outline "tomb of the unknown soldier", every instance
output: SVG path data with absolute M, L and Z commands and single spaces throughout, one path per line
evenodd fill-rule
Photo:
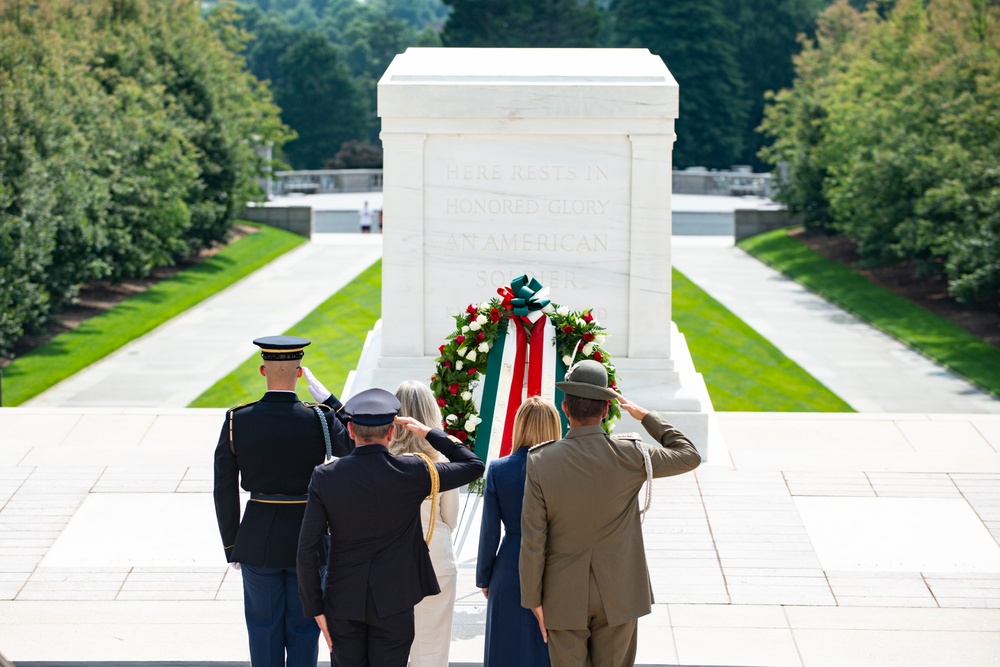
M 24 405 L 0 408 L 0 654 L 19 667 L 249 666 L 241 572 L 227 565 L 213 506 L 213 454 L 228 410 L 184 407 L 239 364 L 260 364 L 252 339 L 289 330 L 376 261 L 382 261 L 381 319 L 371 332 L 345 387 L 329 387 L 342 401 L 374 385 L 393 391 L 403 379 L 430 382 L 444 358 L 482 364 L 470 351 L 508 362 L 491 348 L 471 347 L 478 331 L 489 324 L 493 299 L 547 320 L 547 346 L 560 340 L 551 322 L 586 315 L 605 330 L 559 358 L 523 350 L 524 384 L 555 400 L 559 373 L 584 356 L 606 350 L 623 396 L 662 414 L 693 440 L 705 462 L 691 473 L 654 480 L 642 530 L 653 595 L 652 613 L 639 619 L 637 666 L 894 667 L 901 665 L 1000 665 L 1000 401 L 735 248 L 730 235 L 675 234 L 671 150 L 684 125 L 677 99 L 685 94 L 663 60 L 644 49 L 410 49 L 394 59 L 377 86 L 385 171 L 377 201 L 385 217 L 383 234 L 327 233 L 312 228 L 310 241 Z M 718 412 L 673 315 L 671 272 L 675 267 L 858 411 L 835 413 Z M 482 666 L 487 602 L 475 581 L 482 502 L 477 490 L 462 489 L 454 538 L 457 590 L 449 658 L 450 667 Z M 625 414 L 614 430 L 646 432 Z M 490 370 L 470 392 L 481 402 Z M 304 366 L 328 340 L 305 347 Z M 298 398 L 309 401 L 305 380 L 298 381 Z M 329 664 L 323 643 L 318 664 Z

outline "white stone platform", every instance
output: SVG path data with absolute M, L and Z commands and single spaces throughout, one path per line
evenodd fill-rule
M 717 413 L 732 463 L 704 466 L 695 473 L 656 481 L 652 510 L 643 524 L 657 605 L 640 623 L 639 664 L 820 666 L 991 665 L 1000 657 L 1000 415 Z M 223 416 L 222 410 L 76 409 L 0 409 L 0 651 L 14 662 L 247 662 L 239 573 L 224 565 L 211 497 L 212 454 Z M 451 660 L 454 665 L 481 662 L 486 605 L 473 580 L 478 518 L 474 501 L 465 506 L 468 530 L 459 530 L 460 579 Z

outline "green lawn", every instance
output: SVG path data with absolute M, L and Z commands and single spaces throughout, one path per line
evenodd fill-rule
M 314 342 L 307 349 L 303 362 L 330 391 L 339 395 L 350 371 L 355 368 L 366 336 L 381 315 L 381 261 L 378 261 L 285 333 L 305 337 Z M 259 375 L 260 355 L 253 355 L 191 403 L 189 407 L 226 407 L 258 399 L 265 390 L 264 379 Z M 311 400 L 304 380 L 300 380 L 298 391 L 300 399 Z
M 16 359 L 3 370 L 3 406 L 17 406 L 151 330 L 232 284 L 305 241 L 303 237 L 276 228 L 253 224 L 259 230 L 222 249 L 219 253 L 138 294 L 123 301 L 107 311 L 84 322 L 77 328 L 54 337 L 50 342 Z
M 4 404 L 10 406 L 22 402 L 225 287 L 305 240 L 266 226 L 212 258 L 124 302 L 19 359 L 4 370 Z M 688 343 L 697 368 L 704 376 L 716 410 L 726 411 L 850 411 L 850 407 L 677 271 L 674 275 L 673 316 Z M 377 262 L 286 333 L 308 337 L 315 342 L 308 348 L 304 363 L 336 394 L 341 391 L 349 371 L 356 366 L 365 337 L 381 314 L 381 262 Z M 190 407 L 225 407 L 257 399 L 265 388 L 258 371 L 259 359 L 255 354 L 194 401 Z M 300 398 L 309 399 L 305 384 L 301 383 Z
M 697 367 L 703 373 L 716 409 L 734 411 L 847 411 L 851 408 L 710 297 L 675 271 L 674 276 L 674 319 L 686 337 Z M 355 367 L 366 335 L 380 315 L 381 265 L 379 261 L 285 333 L 307 337 L 314 342 L 306 351 L 304 362 L 331 391 L 339 394 L 349 371 Z M 266 387 L 258 371 L 260 356 L 254 355 L 193 402 L 189 407 L 225 407 L 258 399 Z M 300 399 L 310 400 L 304 381 L 299 382 Z
M 789 236 L 785 228 L 746 239 L 739 243 L 741 248 L 832 302 L 868 322 L 996 395 L 1000 395 L 1000 350 L 975 337 L 951 322 L 869 281 L 842 265 L 826 258 Z
M 852 408 L 727 309 L 675 269 L 673 275 L 673 319 L 686 340 L 696 368 L 703 375 L 715 409 L 719 411 L 820 412 L 853 412 Z

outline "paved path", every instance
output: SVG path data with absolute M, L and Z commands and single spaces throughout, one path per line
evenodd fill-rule
M 862 414 L 779 414 L 721 413 L 716 415 L 731 458 L 686 475 L 657 481 L 644 530 L 657 605 L 640 623 L 639 664 L 803 666 L 1000 665 L 1000 415 L 981 414 L 992 404 L 966 388 L 926 409 L 919 395 L 897 403 L 875 377 L 862 387 L 839 379 L 857 374 L 849 364 L 879 364 L 898 353 L 857 356 L 872 341 L 847 334 L 870 329 L 803 292 L 730 246 L 703 248 L 678 236 L 674 256 L 679 268 L 861 410 Z M 222 564 L 211 498 L 211 456 L 224 411 L 163 408 L 184 404 L 254 351 L 226 346 L 289 327 L 377 256 L 376 238 L 338 237 L 317 240 L 284 260 L 281 274 L 273 266 L 251 277 L 243 295 L 192 310 L 176 333 L 153 332 L 158 345 L 132 350 L 62 400 L 97 402 L 103 387 L 112 386 L 103 407 L 0 409 L 0 651 L 20 664 L 74 661 L 108 665 L 117 662 L 202 665 L 214 661 L 247 664 L 239 574 Z M 478 520 L 473 500 L 458 532 L 459 588 L 451 655 L 452 665 L 480 662 L 486 606 L 473 580 Z M 942 370 L 915 357 L 916 373 L 894 365 L 877 366 L 898 390 Z M 308 289 L 310 297 L 272 320 L 264 321 L 258 307 L 266 296 L 277 310 Z M 826 339 L 824 348 L 804 354 L 803 338 Z M 210 372 L 198 369 L 214 354 L 230 356 Z M 789 337 L 798 320 L 789 313 L 803 313 L 810 328 Z M 218 345 L 208 354 L 200 343 Z
M 643 529 L 656 605 L 639 623 L 639 665 L 765 665 L 769 667 L 896 667 L 900 665 L 998 665 L 1000 654 L 1000 415 L 781 414 L 719 413 L 718 418 L 733 464 L 704 466 L 691 474 L 657 480 Z M 224 565 L 213 509 L 211 459 L 224 410 L 74 409 L 7 408 L 0 411 L 0 649 L 16 663 L 76 661 L 105 665 L 128 661 L 202 667 L 214 661 L 248 664 L 239 573 Z M 479 518 L 475 502 L 469 502 L 458 535 L 459 588 L 450 658 L 453 665 L 482 662 L 486 604 L 473 580 Z
M 33 407 L 183 407 L 257 351 L 249 341 L 263 334 L 286 331 L 377 259 L 381 253 L 381 235 L 320 234 L 310 242 L 26 403 Z M 1000 401 L 930 360 L 819 297 L 733 246 L 731 237 L 674 236 L 672 252 L 673 265 L 860 412 L 915 413 L 1000 413 Z
M 863 412 L 908 413 L 1000 413 L 1000 401 L 912 349 L 825 300 L 734 246 L 731 237 L 696 237 L 674 236 L 672 264 L 685 275 L 857 410 Z
M 216 382 L 258 351 L 250 342 L 259 336 L 283 333 L 302 319 L 381 256 L 381 236 L 356 234 L 319 235 L 265 267 L 24 404 L 33 407 L 86 407 L 103 406 L 126 407 L 185 407 Z

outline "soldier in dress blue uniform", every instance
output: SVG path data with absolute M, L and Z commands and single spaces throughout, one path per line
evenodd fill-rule
M 302 374 L 300 363 L 309 340 L 291 336 L 272 336 L 255 339 L 263 360 L 259 371 L 266 379 L 267 391 L 259 401 L 229 409 L 215 450 L 214 493 L 217 517 L 227 561 L 242 572 L 246 618 L 252 667 L 315 667 L 317 663 L 319 629 L 311 617 L 305 615 L 296 590 L 296 546 L 306 504 L 306 494 L 312 470 L 326 459 L 328 448 L 334 456 L 348 455 L 353 446 L 343 423 L 336 413 L 343 408 L 334 396 L 320 406 L 302 403 L 295 392 L 296 381 Z M 239 485 L 252 494 L 240 521 Z
M 414 606 L 423 598 L 440 592 L 422 530 L 420 505 L 428 495 L 462 486 L 480 477 L 484 471 L 482 460 L 455 438 L 408 417 L 396 417 L 400 407 L 397 397 L 382 389 L 368 389 L 351 398 L 343 408 L 349 419 L 348 429 L 357 446 L 350 455 L 317 467 L 309 484 L 307 505 L 299 539 L 298 560 L 299 593 L 307 615 L 314 616 L 331 650 L 331 663 L 336 667 L 405 667 L 414 636 Z M 439 464 L 413 455 L 393 456 L 386 447 L 396 428 L 405 428 L 423 438 L 450 460 Z M 329 526 L 330 546 L 324 592 L 319 571 L 319 547 Z

